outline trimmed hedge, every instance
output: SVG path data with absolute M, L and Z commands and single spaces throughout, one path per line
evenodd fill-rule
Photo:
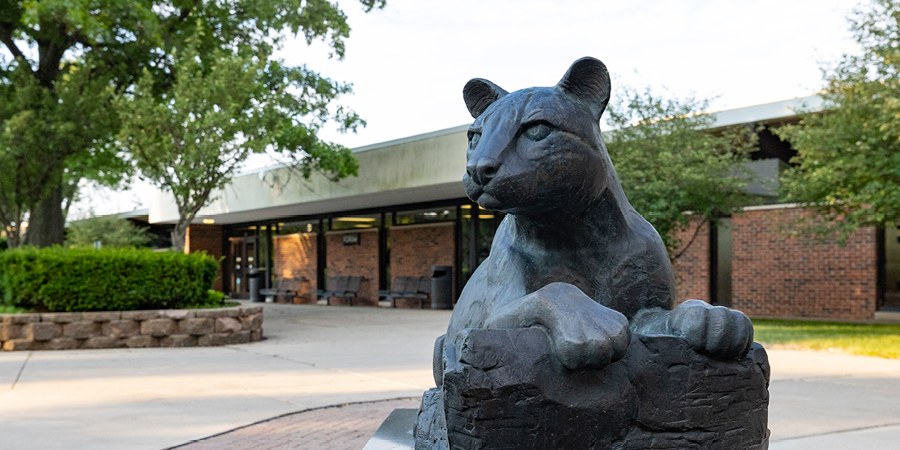
M 63 312 L 184 308 L 207 303 L 211 300 L 209 290 L 216 278 L 219 265 L 216 260 L 201 253 L 186 254 L 173 252 L 156 252 L 146 249 L 91 249 L 53 247 L 44 249 L 22 248 L 0 253 L 0 293 L 5 305 L 41 311 Z

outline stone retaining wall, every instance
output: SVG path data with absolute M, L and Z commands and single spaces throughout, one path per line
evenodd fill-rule
M 0 348 L 4 351 L 55 350 L 80 349 L 216 346 L 260 341 L 262 337 L 262 306 L 249 307 L 239 306 L 224 308 L 188 310 L 159 310 L 59 313 L 0 314 Z

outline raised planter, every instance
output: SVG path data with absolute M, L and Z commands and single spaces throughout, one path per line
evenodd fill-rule
M 262 306 L 237 306 L 227 308 L 180 310 L 152 310 L 96 312 L 11 314 L 0 314 L 0 350 L 5 351 L 60 350 L 77 349 L 170 347 L 217 346 L 254 342 L 262 339 Z

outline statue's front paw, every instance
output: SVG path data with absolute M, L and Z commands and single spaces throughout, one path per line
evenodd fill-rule
M 745 355 L 749 350 L 753 342 L 753 328 L 752 323 L 748 317 L 739 311 L 720 306 L 713 306 L 699 300 L 688 300 L 672 310 L 669 317 L 669 327 L 673 335 L 683 337 L 692 348 L 698 352 L 720 359 L 734 359 Z
M 630 340 L 630 333 L 627 320 L 624 315 L 598 304 L 586 296 L 587 301 L 577 301 L 583 305 L 574 306 L 577 313 L 563 316 L 557 326 L 549 329 L 552 345 L 562 365 L 571 370 L 596 370 L 601 369 L 625 357 Z
M 565 367 L 571 370 L 601 369 L 625 356 L 630 340 L 630 332 L 627 319 L 620 313 L 597 303 L 573 285 L 565 283 L 552 283 L 493 312 L 485 324 L 485 328 L 499 329 L 538 326 L 547 331 L 554 352 Z

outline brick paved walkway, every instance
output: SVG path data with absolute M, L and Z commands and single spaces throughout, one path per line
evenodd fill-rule
M 420 398 L 412 398 L 354 404 L 316 409 L 285 416 L 255 424 L 199 441 L 176 447 L 179 450 L 357 450 L 362 449 L 390 412 L 396 408 L 419 408 Z

